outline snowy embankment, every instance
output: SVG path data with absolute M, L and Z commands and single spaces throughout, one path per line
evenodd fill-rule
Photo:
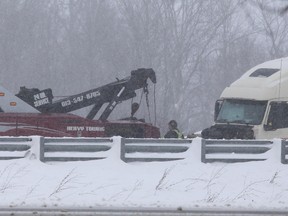
M 191 146 L 185 154 L 186 159 L 167 162 L 145 162 L 123 163 L 117 154 L 119 143 L 114 143 L 110 155 L 106 159 L 84 162 L 73 162 L 43 163 L 35 158 L 0 161 L 0 207 L 13 206 L 20 207 L 24 206 L 43 207 L 55 206 L 64 207 L 70 206 L 77 207 L 141 207 L 154 208 L 177 208 L 188 209 L 208 207 L 217 208 L 255 208 L 286 209 L 288 205 L 288 165 L 281 164 L 279 154 L 280 142 L 275 142 L 271 150 L 267 154 L 269 159 L 265 161 L 228 164 L 222 163 L 215 163 L 207 164 L 201 163 L 201 139 L 195 138 Z

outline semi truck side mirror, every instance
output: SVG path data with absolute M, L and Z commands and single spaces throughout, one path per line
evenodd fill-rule
M 264 124 L 264 126 L 263 126 L 265 131 L 269 131 L 274 130 L 273 125 L 274 124 L 269 123 L 268 124 Z
M 218 116 L 222 105 L 223 104 L 223 100 L 218 100 L 215 102 L 214 113 L 214 120 L 215 122 Z

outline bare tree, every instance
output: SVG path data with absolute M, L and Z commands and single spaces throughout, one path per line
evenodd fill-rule
M 211 0 L 204 1 L 190 0 L 176 1 L 178 0 L 160 1 L 143 0 L 141 1 L 120 1 L 121 11 L 124 18 L 130 31 L 131 42 L 133 45 L 135 56 L 133 64 L 137 66 L 149 66 L 154 67 L 159 78 L 161 89 L 158 89 L 158 104 L 160 118 L 159 124 L 164 128 L 169 119 L 173 118 L 178 119 L 187 131 L 202 127 L 202 122 L 195 126 L 195 120 L 199 114 L 203 117 L 207 110 L 203 110 L 207 105 L 207 100 L 203 99 L 211 93 L 205 91 L 205 87 L 208 82 L 203 80 L 210 76 L 203 74 L 209 71 L 201 71 L 201 66 L 207 64 L 206 60 L 217 45 L 217 35 L 220 28 L 226 20 L 230 19 L 235 11 L 236 4 L 225 10 L 224 11 L 220 4 Z
M 1 49 L 0 60 L 2 84 L 9 83 L 9 88 L 15 91 L 21 86 L 44 88 L 51 87 L 55 95 L 64 95 L 71 94 L 107 83 L 117 77 L 121 78 L 126 75 L 132 70 L 143 67 L 151 67 L 156 71 L 158 80 L 156 92 L 157 100 L 157 114 L 158 124 L 164 133 L 167 122 L 172 119 L 176 119 L 179 123 L 180 129 L 187 133 L 202 129 L 211 124 L 214 102 L 226 86 L 255 64 L 270 58 L 284 56 L 287 52 L 287 18 L 274 13 L 267 9 L 265 1 L 259 0 L 246 1 L 242 0 L 233 1 L 229 0 L 127 0 L 123 1 L 79 0 L 49 0 L 45 1 L 33 0 L 1 0 L 0 5 L 0 45 Z M 243 15 L 243 11 L 247 14 L 248 19 Z M 117 118 L 121 118 L 117 112 Z
M 246 9 L 248 11 L 251 25 L 255 28 L 259 30 L 260 36 L 263 36 L 258 39 L 265 43 L 268 51 L 268 58 L 276 58 L 283 57 L 287 52 L 287 48 L 286 50 L 287 45 L 288 27 L 288 19 L 286 15 L 282 16 L 279 14 L 281 11 L 281 6 L 280 8 L 278 2 L 260 0 L 256 0 L 248 3 L 250 3 Z

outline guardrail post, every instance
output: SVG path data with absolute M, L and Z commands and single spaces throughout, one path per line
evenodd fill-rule
M 40 145 L 39 152 L 40 150 L 39 155 L 39 159 L 41 162 L 45 162 L 44 157 L 44 149 L 45 145 L 44 147 L 45 142 L 45 138 L 41 136 L 39 140 L 40 140 L 40 144 L 39 142 Z
M 206 143 L 205 139 L 201 139 L 201 161 L 202 163 L 206 163 Z
M 125 138 L 121 137 L 120 150 L 120 159 L 124 162 L 126 162 L 125 155 L 126 151 L 125 150 Z

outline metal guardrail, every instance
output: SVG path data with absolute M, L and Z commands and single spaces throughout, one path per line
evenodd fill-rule
M 288 164 L 288 141 L 286 140 L 281 140 L 281 163 L 284 164 Z
M 1 137 L 0 140 L 0 160 L 7 160 L 14 159 L 18 159 L 26 157 L 29 153 L 31 148 L 31 144 L 32 138 L 26 137 Z
M 186 157 L 182 153 L 187 151 L 191 144 L 193 140 L 185 139 L 143 139 L 125 138 L 121 138 L 121 151 L 120 156 L 121 160 L 127 163 L 132 162 L 141 162 L 164 161 L 168 161 L 184 159 Z
M 47 162 L 74 161 L 82 161 L 103 159 L 107 157 L 107 151 L 111 149 L 113 141 L 113 139 L 109 138 L 52 138 L 48 138 L 40 137 L 40 151 L 39 160 L 43 162 Z
M 271 149 L 273 142 L 269 140 L 208 140 L 202 139 L 201 148 L 201 160 L 203 163 L 220 162 L 230 163 L 237 162 L 260 161 L 266 160 L 268 158 L 264 153 Z
M 132 162 L 172 161 L 173 160 L 179 160 L 187 158 L 187 151 L 191 145 L 193 139 L 146 139 L 124 138 L 58 138 L 36 137 L 0 137 L 0 160 L 5 160 L 22 158 L 32 156 L 38 158 L 43 162 L 49 162 L 80 161 L 104 159 L 111 155 L 110 150 L 114 147 L 121 160 L 127 163 Z M 201 139 L 201 159 L 202 163 L 219 162 L 230 163 L 237 162 L 260 161 L 268 159 L 269 154 L 265 154 L 273 147 L 273 141 L 269 140 L 210 140 Z M 281 164 L 288 164 L 288 140 L 281 140 Z M 200 154 L 198 150 L 192 154 Z M 280 148 L 276 148 L 277 152 Z

